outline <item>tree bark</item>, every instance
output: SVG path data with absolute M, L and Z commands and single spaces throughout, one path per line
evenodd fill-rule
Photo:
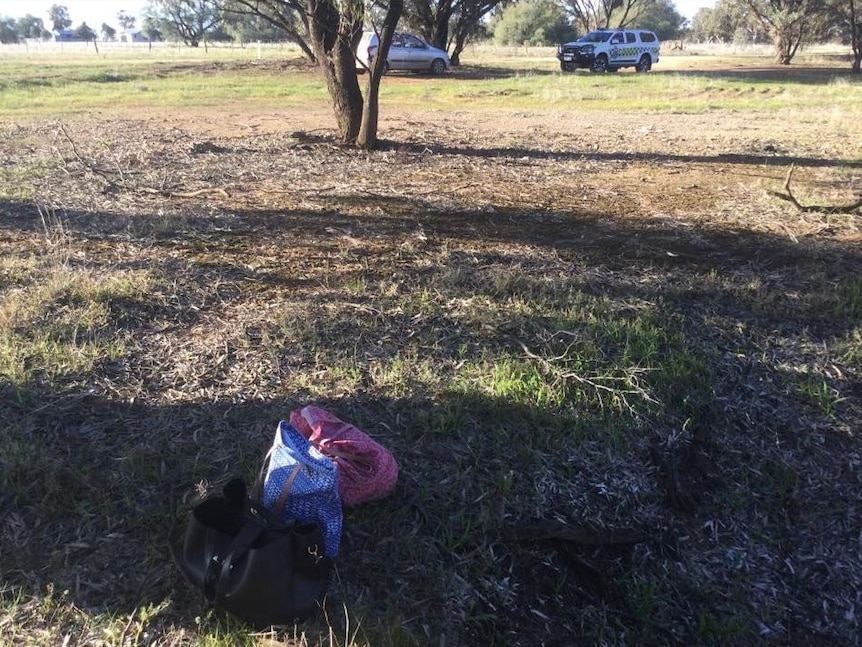
M 368 150 L 376 148 L 378 141 L 379 101 L 379 86 L 386 67 L 387 57 L 397 24 L 403 10 L 403 0 L 390 0 L 387 12 L 385 16 L 382 28 L 378 35 L 378 46 L 377 55 L 371 65 L 362 113 L 361 125 L 358 137 L 356 141 L 357 146 Z
M 359 134 L 363 108 L 363 100 L 356 71 L 353 47 L 361 30 L 364 13 L 362 3 L 352 0 L 340 6 L 332 0 L 307 0 L 305 4 L 309 27 L 309 37 L 314 55 L 317 60 L 333 105 L 341 144 L 354 144 Z

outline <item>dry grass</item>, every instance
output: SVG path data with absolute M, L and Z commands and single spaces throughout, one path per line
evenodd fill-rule
M 630 114 L 511 112 L 491 121 L 478 113 L 387 112 L 384 150 L 370 153 L 341 149 L 307 113 L 246 115 L 240 132 L 216 111 L 136 120 L 106 118 L 4 126 L 0 175 L 0 386 L 5 430 L 0 438 L 0 644 L 257 644 L 482 645 L 593 644 L 858 644 L 862 578 L 859 426 L 862 296 L 859 215 L 798 214 L 763 190 L 780 188 L 788 163 L 796 163 L 800 194 L 830 198 L 860 186 L 859 151 L 835 134 L 854 130 L 842 120 L 775 132 L 773 116 L 754 113 Z M 393 498 L 349 512 L 329 617 L 298 632 L 260 636 L 209 613 L 173 570 L 165 548 L 168 533 L 197 487 L 252 473 L 280 418 L 308 401 L 328 407 L 389 445 L 402 464 L 402 479 Z

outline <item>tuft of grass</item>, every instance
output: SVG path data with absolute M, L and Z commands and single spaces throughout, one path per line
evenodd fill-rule
M 817 406 L 827 416 L 834 416 L 837 406 L 844 400 L 839 391 L 830 385 L 829 381 L 821 377 L 809 375 L 803 380 L 799 386 L 799 393 L 813 404 Z

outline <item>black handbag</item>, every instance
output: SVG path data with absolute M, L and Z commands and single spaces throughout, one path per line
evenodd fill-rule
M 191 512 L 181 550 L 176 557 L 180 569 L 194 586 L 202 591 L 208 601 L 257 628 L 290 624 L 307 619 L 317 611 L 327 590 L 333 561 L 323 555 L 323 531 L 318 524 L 287 525 L 260 503 L 249 498 L 241 479 L 226 484 L 222 496 L 210 496 L 197 505 Z

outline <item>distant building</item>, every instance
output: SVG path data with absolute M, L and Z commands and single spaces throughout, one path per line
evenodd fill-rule
M 57 42 L 85 42 L 85 39 L 79 36 L 74 30 L 70 29 L 64 29 L 54 33 L 56 43 Z
M 150 39 L 139 29 L 133 29 L 129 30 L 125 30 L 119 34 L 119 38 L 120 42 L 130 43 L 141 42 L 150 42 Z

